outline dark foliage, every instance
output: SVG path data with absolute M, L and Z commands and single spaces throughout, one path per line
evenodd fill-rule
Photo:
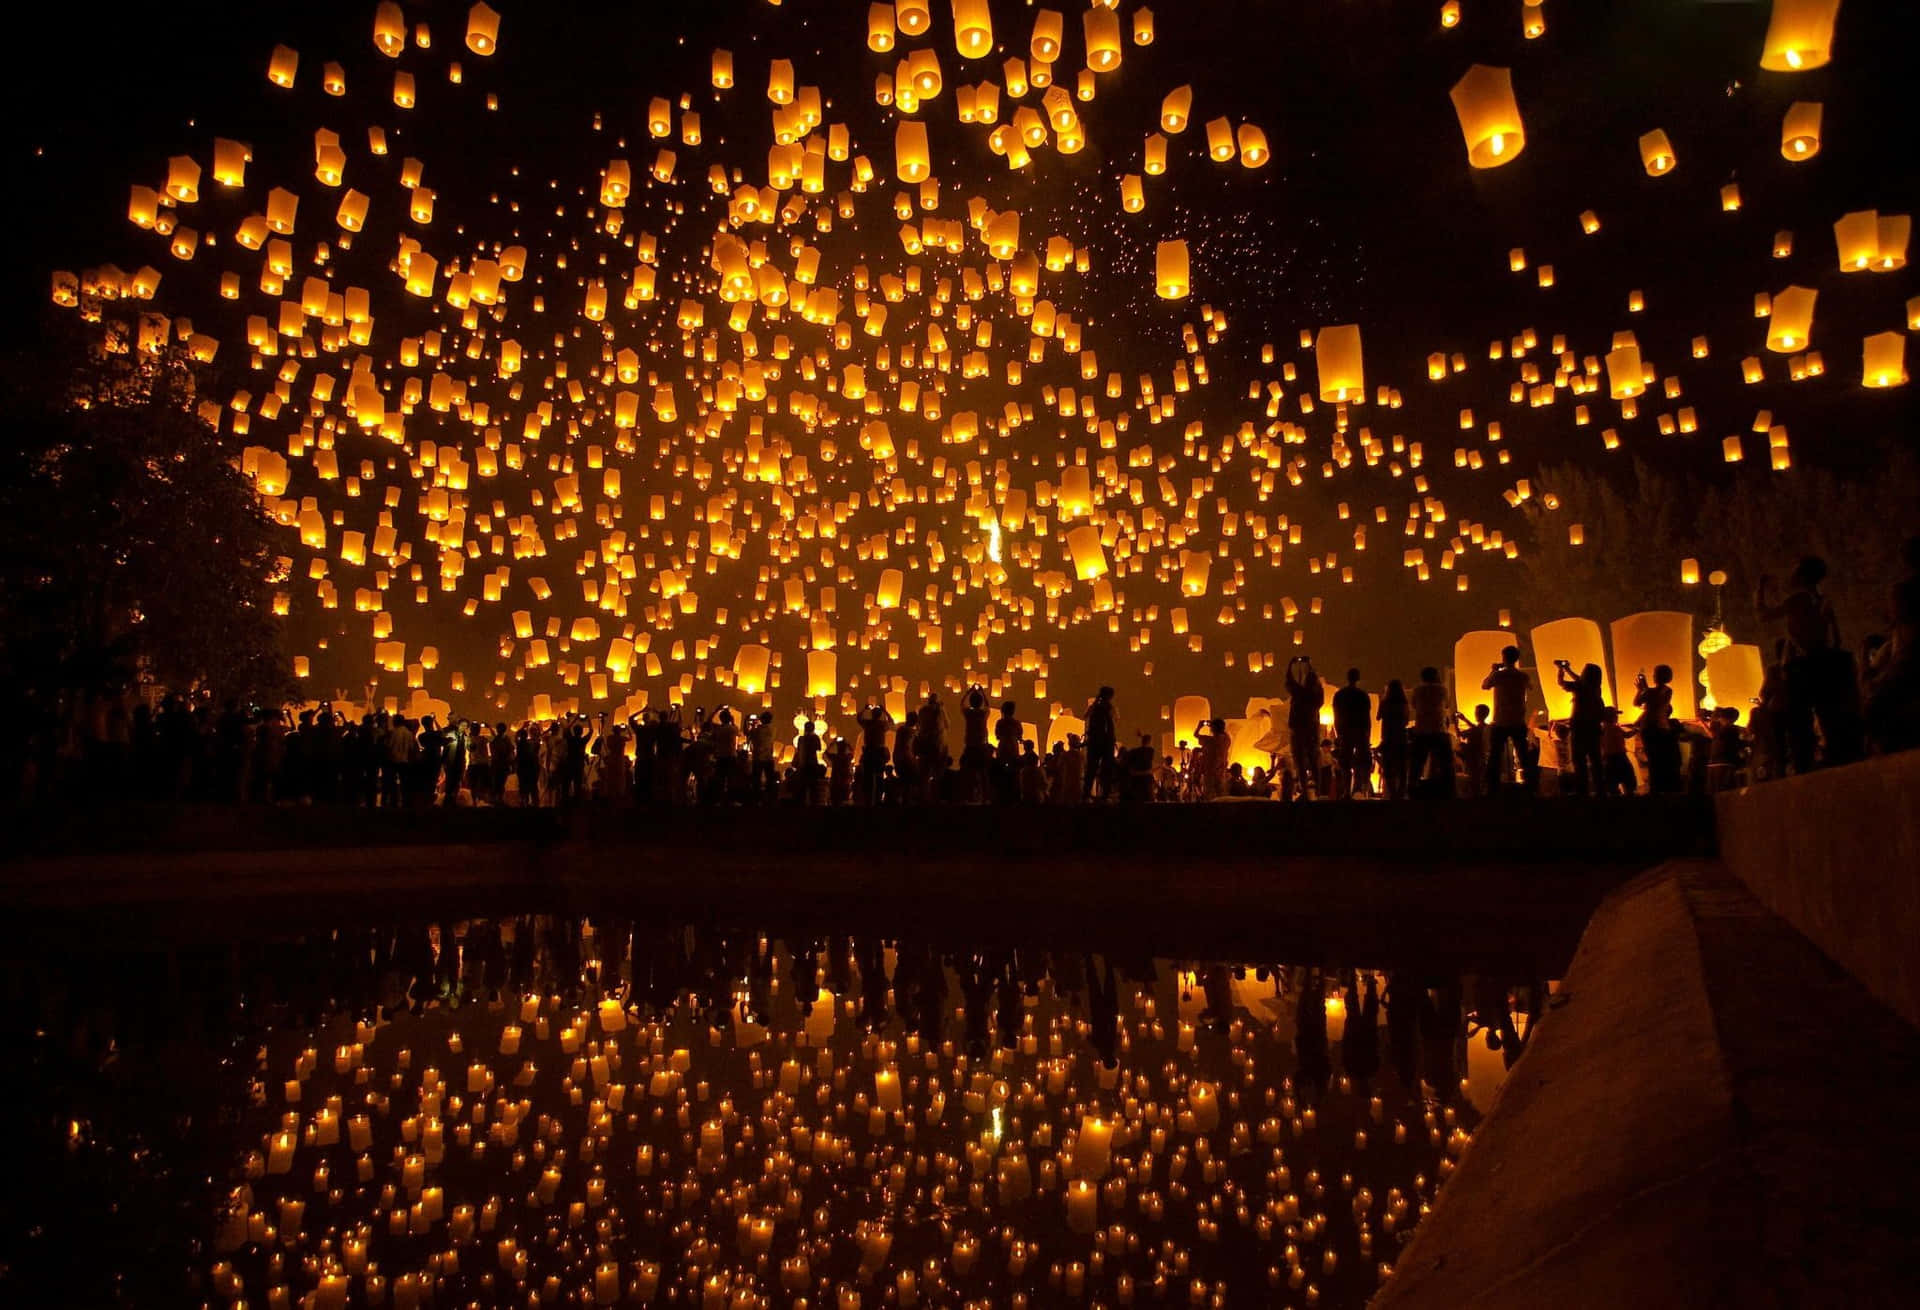
M 279 568 L 271 522 L 237 464 L 238 442 L 209 426 L 197 412 L 195 367 L 181 352 L 116 354 L 57 338 L 39 350 L 10 360 L 0 387 L 0 682 L 24 709 L 43 719 L 91 696 L 132 686 L 142 670 L 169 689 L 244 702 L 278 703 L 291 691 L 291 679 L 272 605 L 272 578 Z

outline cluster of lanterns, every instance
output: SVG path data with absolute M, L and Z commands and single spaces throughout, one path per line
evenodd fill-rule
M 1316 970 L 1266 974 L 1211 965 L 1202 976 L 1161 960 L 1156 983 L 1124 983 L 1105 1014 L 1049 977 L 989 1004 L 996 1036 L 969 1048 L 965 977 L 936 955 L 905 969 L 892 950 L 843 963 L 763 942 L 769 968 L 727 981 L 734 995 L 685 995 L 658 1010 L 630 993 L 621 968 L 590 957 L 625 947 L 586 924 L 584 977 L 369 1023 L 343 1015 L 318 1028 L 268 1031 L 256 1079 L 255 1146 L 240 1164 L 214 1239 L 209 1282 L 218 1304 L 423 1306 L 473 1298 L 489 1303 L 684 1304 L 735 1310 L 778 1298 L 795 1305 L 1032 1304 L 1065 1296 L 1124 1306 L 1192 1296 L 1196 1303 L 1360 1303 L 1379 1283 L 1467 1145 L 1475 1117 L 1505 1074 L 1501 1058 L 1471 1043 L 1464 1068 L 1448 1042 L 1438 1089 L 1387 1072 L 1359 1080 L 1333 1069 L 1298 1083 L 1286 1073 L 1310 1010 L 1324 1060 L 1363 1019 Z M 533 933 L 528 921 L 435 929 L 448 976 L 461 976 L 481 934 Z M 914 1023 L 888 1016 L 911 1002 L 866 975 L 881 968 L 913 995 Z
M 375 122 L 360 138 L 327 126 L 344 96 L 395 129 L 415 116 L 498 111 L 496 95 L 468 89 L 523 18 L 476 3 L 450 53 L 399 2 L 375 6 L 368 69 L 275 47 L 265 74 L 314 125 L 311 175 L 263 178 L 244 140 L 216 136 L 130 191 L 128 220 L 156 241 L 153 265 L 54 273 L 53 300 L 101 324 L 109 348 L 245 360 L 246 385 L 202 403 L 287 535 L 276 604 L 314 644 L 296 663 L 339 701 L 512 717 L 802 694 L 821 715 L 978 683 L 1067 717 L 1048 680 L 1068 629 L 1102 629 L 1151 675 L 1156 653 L 1206 657 L 1255 675 L 1281 667 L 1331 583 L 1352 584 L 1369 561 L 1367 525 L 1317 524 L 1305 484 L 1377 473 L 1371 540 L 1399 536 L 1403 569 L 1420 581 L 1514 560 L 1520 536 L 1450 509 L 1437 483 L 1512 461 L 1490 406 L 1568 407 L 1577 430 L 1611 404 L 1621 425 L 1682 395 L 1680 374 L 1626 330 L 1581 352 L 1563 333 L 1494 340 L 1473 379 L 1461 350 L 1426 357 L 1432 386 L 1483 386 L 1454 443 L 1391 432 L 1399 361 L 1363 358 L 1364 324 L 1258 325 L 1244 350 L 1207 292 L 1233 275 L 1210 264 L 1157 191 L 1181 148 L 1254 176 L 1273 158 L 1267 132 L 1187 81 L 1166 90 L 1148 123 L 1130 122 L 1110 78 L 1153 78 L 1156 22 L 1149 8 L 1097 0 L 1076 12 L 971 1 L 870 4 L 831 60 L 713 50 L 706 107 L 689 91 L 639 97 L 632 123 L 593 122 L 594 168 L 536 182 L 523 166 L 482 204 L 463 177 L 393 147 L 410 139 Z M 995 175 L 973 175 L 956 141 L 978 141 L 1015 176 L 1081 150 L 1097 132 L 1116 166 L 1121 220 L 1153 250 L 1151 293 L 1186 316 L 1179 351 L 1144 370 L 1116 366 L 1141 345 L 1085 308 L 1100 259 Z M 1529 142 L 1511 69 L 1471 64 L 1450 90 L 1470 168 L 1506 169 Z M 1760 66 L 1790 74 L 1827 63 L 1839 0 L 1776 0 Z M 1755 302 L 1789 381 L 1823 376 L 1812 288 L 1790 285 Z M 1878 276 L 1905 268 L 1908 217 L 1862 210 L 1835 223 L 1839 268 Z M 887 130 L 864 140 L 833 109 L 853 88 L 808 81 L 850 52 L 868 66 Z M 217 286 L 220 325 L 158 311 L 164 268 Z M 1907 322 L 1863 341 L 1861 382 L 1873 389 L 1904 385 Z M 1822 105 L 1796 102 L 1779 130 L 1787 160 L 1820 153 Z M 1679 167 L 1675 142 L 1656 128 L 1638 140 L 1646 173 L 1661 179 Z M 1693 433 L 1702 420 L 1686 404 L 1656 415 L 1661 433 Z M 708 132 L 701 114 L 745 116 L 751 131 Z M 1788 468 L 1784 426 L 1767 424 L 1774 469 Z M 1748 382 L 1770 380 L 1758 352 L 1738 361 Z M 1525 35 L 1545 32 L 1543 7 L 1526 5 Z M 425 657 L 436 646 L 463 652 L 454 668 Z M 1621 428 L 1601 420 L 1604 449 L 1619 447 Z

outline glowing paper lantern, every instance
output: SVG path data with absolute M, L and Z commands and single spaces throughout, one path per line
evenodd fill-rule
M 1567 660 L 1576 676 L 1590 663 L 1598 665 L 1602 671 L 1603 698 L 1607 704 L 1615 704 L 1611 683 L 1608 678 L 1604 639 L 1599 625 L 1592 620 L 1581 618 L 1565 618 L 1534 627 L 1529 635 L 1535 660 L 1540 670 L 1539 682 L 1551 718 L 1558 721 L 1570 718 L 1572 703 L 1571 694 L 1559 687 L 1552 661 Z
M 1656 129 L 1641 136 L 1638 143 L 1640 155 L 1644 168 L 1649 176 L 1660 177 L 1672 171 L 1677 162 L 1674 150 L 1664 130 Z
M 837 694 L 837 654 L 830 650 L 812 650 L 807 653 L 807 696 L 812 697 L 830 697 Z
M 924 182 L 931 174 L 930 160 L 926 125 L 919 120 L 903 119 L 897 124 L 895 139 L 896 171 L 902 181 L 913 183 Z
M 765 691 L 770 658 L 770 653 L 767 647 L 755 644 L 741 646 L 737 651 L 733 666 L 733 671 L 736 689 L 743 695 L 760 695 Z
M 1365 388 L 1361 334 L 1357 323 L 1322 328 L 1313 340 L 1318 380 L 1318 398 L 1325 403 L 1340 403 L 1365 399 Z
M 1066 543 L 1079 580 L 1088 581 L 1100 578 L 1108 572 L 1108 566 L 1101 543 L 1099 528 L 1084 524 L 1075 528 L 1067 534 Z
M 1525 147 L 1524 129 L 1511 84 L 1511 69 L 1475 64 L 1450 91 L 1469 155 L 1470 164 L 1477 168 L 1497 167 L 1517 157 Z
M 909 36 L 919 36 L 929 29 L 931 22 L 929 0 L 897 0 L 895 6 L 895 17 L 899 31 Z
M 1198 725 L 1212 718 L 1210 700 L 1203 696 L 1189 695 L 1176 698 L 1172 708 L 1172 732 L 1176 741 L 1184 741 L 1190 746 L 1196 742 Z
M 1645 390 L 1644 368 L 1638 346 L 1633 344 L 1623 344 L 1608 352 L 1606 359 L 1610 395 L 1612 399 L 1627 400 L 1642 394 Z
M 1454 706 L 1470 720 L 1474 717 L 1476 706 L 1483 705 L 1492 708 L 1492 692 L 1482 689 L 1481 685 L 1492 665 L 1500 662 L 1502 648 L 1518 644 L 1514 633 L 1498 629 L 1473 631 L 1463 635 L 1456 643 L 1454 649 Z
M 1085 40 L 1087 67 L 1097 72 L 1108 72 L 1118 67 L 1122 59 L 1121 33 L 1118 14 L 1113 10 L 1094 5 L 1083 13 L 1083 32 Z
M 1182 85 L 1167 93 L 1161 105 L 1160 121 L 1163 129 L 1170 134 L 1178 134 L 1184 131 L 1190 121 L 1193 93 L 1191 85 Z
M 466 39 L 467 47 L 477 55 L 486 56 L 491 55 L 497 47 L 500 19 L 500 15 L 483 1 L 469 9 Z
M 1634 677 L 1643 670 L 1651 683 L 1655 666 L 1664 663 L 1673 669 L 1673 714 L 1678 719 L 1692 719 L 1697 713 L 1693 668 L 1692 615 L 1680 612 L 1652 611 L 1629 615 L 1610 624 L 1615 671 L 1623 689 L 1634 685 Z M 1631 711 L 1623 705 L 1623 714 L 1631 719 Z
M 1773 296 L 1766 348 L 1777 353 L 1785 353 L 1804 349 L 1809 339 L 1817 292 L 1806 287 L 1790 286 Z
M 1763 43 L 1760 66 L 1769 71 L 1799 72 L 1819 67 L 1829 62 L 1833 31 L 1841 0 L 1774 0 L 1770 21 Z
M 1907 384 L 1908 376 L 1904 362 L 1905 335 L 1897 331 L 1888 331 L 1866 337 L 1863 341 L 1863 386 L 1876 389 L 1897 387 Z
M 1750 719 L 1753 703 L 1758 699 L 1764 679 L 1764 668 L 1761 647 L 1749 644 L 1732 644 L 1713 651 L 1706 656 L 1704 680 L 1715 705 L 1740 709 L 1743 723 Z
M 1782 156 L 1793 163 L 1814 158 L 1820 151 L 1823 104 L 1817 102 L 1793 102 L 1783 119 L 1781 149 Z
M 987 0 L 952 0 L 955 45 L 959 53 L 965 58 L 981 58 L 991 53 L 993 44 L 992 22 Z
M 876 3 L 869 6 L 867 34 L 868 48 L 877 53 L 886 53 L 894 49 L 896 42 L 895 10 L 892 4 Z
M 1191 292 L 1188 244 L 1183 240 L 1158 242 L 1156 249 L 1156 289 L 1159 296 L 1165 299 L 1183 299 Z
M 1879 255 L 1879 216 L 1876 210 L 1848 212 L 1835 222 L 1834 231 L 1840 269 L 1847 272 L 1867 270 L 1873 266 Z

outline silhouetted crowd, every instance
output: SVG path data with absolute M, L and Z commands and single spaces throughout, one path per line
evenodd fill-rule
M 155 708 L 124 695 L 96 699 L 58 757 L 22 788 L 30 795 L 73 790 L 175 802 L 348 804 L 372 807 L 486 806 L 1050 804 L 1489 796 L 1709 793 L 1920 744 L 1920 683 L 1914 650 L 1920 587 L 1920 538 L 1906 546 L 1907 577 L 1894 589 L 1892 632 L 1864 643 L 1864 667 L 1841 643 L 1819 558 L 1802 559 L 1778 601 L 1764 579 L 1755 603 L 1761 617 L 1782 627 L 1760 693 L 1748 707 L 1720 706 L 1690 719 L 1676 715 L 1672 667 L 1637 671 L 1630 704 L 1608 705 L 1603 669 L 1558 662 L 1552 674 L 1570 707 L 1561 719 L 1537 709 L 1536 675 L 1511 645 L 1478 684 L 1487 695 L 1470 718 L 1457 711 L 1437 668 L 1425 667 L 1410 687 L 1393 678 L 1375 701 L 1355 667 L 1332 689 L 1307 656 L 1295 656 L 1285 671 L 1284 721 L 1237 741 L 1223 718 L 1204 720 L 1165 754 L 1148 733 L 1124 741 L 1112 687 L 1102 687 L 1085 706 L 1076 732 L 1055 733 L 1043 751 L 1013 700 L 995 707 L 977 684 L 961 698 L 959 739 L 938 693 L 900 717 L 869 701 L 847 735 L 828 735 L 803 714 L 783 733 L 773 711 L 671 706 L 612 721 L 606 714 L 514 723 L 369 712 L 355 719 L 326 703 L 296 712 L 212 705 L 169 695 Z

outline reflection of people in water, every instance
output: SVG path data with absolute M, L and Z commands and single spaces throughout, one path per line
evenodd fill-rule
M 1085 959 L 1085 973 L 1088 980 L 1088 1013 L 1091 1030 L 1090 1041 L 1104 1065 L 1110 1068 L 1116 1065 L 1119 1022 L 1119 1005 L 1113 965 L 1110 959 L 1098 964 L 1090 954 Z
M 1298 1063 L 1296 1077 L 1298 1084 L 1314 1098 L 1324 1091 L 1331 1077 L 1331 1062 L 1325 1004 L 1325 983 L 1319 969 L 1301 969 L 1296 986 L 1296 1013 L 1295 1051 Z
M 1366 975 L 1363 1000 L 1354 975 L 1350 972 L 1348 976 L 1345 1002 L 1347 1015 L 1342 1038 L 1342 1066 L 1348 1075 L 1361 1084 L 1367 1084 L 1380 1068 L 1378 1029 L 1381 1002 L 1378 991 L 1378 979 L 1371 971 Z

